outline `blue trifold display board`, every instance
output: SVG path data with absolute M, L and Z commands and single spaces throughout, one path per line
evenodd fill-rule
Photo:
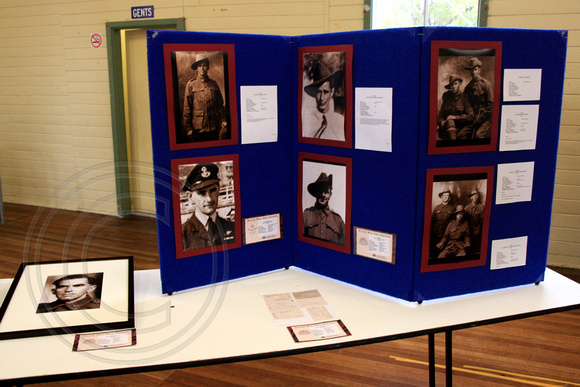
M 567 35 L 562 31 L 477 28 L 433 28 L 420 27 L 312 35 L 294 37 L 239 34 L 163 31 L 148 31 L 149 79 L 161 278 L 164 292 L 169 293 L 293 266 L 405 300 L 419 301 L 533 283 L 542 281 L 546 264 L 562 99 Z M 487 150 L 483 151 L 429 154 L 432 41 L 501 42 L 501 68 L 496 69 L 502 82 L 505 69 L 541 69 L 541 95 L 539 100 L 519 103 L 540 105 L 535 149 L 513 151 Z M 236 112 L 240 115 L 240 86 L 277 86 L 278 138 L 276 142 L 243 145 L 240 139 L 229 145 L 180 149 L 171 149 L 164 46 L 177 44 L 212 45 L 233 45 L 235 54 L 235 78 Z M 392 88 L 392 152 L 368 151 L 350 147 L 340 147 L 300 142 L 298 134 L 299 52 L 300 47 L 352 45 L 352 96 L 360 88 Z M 238 220 L 278 213 L 283 215 L 283 238 L 179 258 L 175 213 L 175 172 L 172 161 L 218 157 L 224 155 L 237 155 L 239 167 L 239 201 L 236 205 Z M 481 265 L 428 271 L 422 259 L 424 247 L 426 192 L 430 184 L 427 178 L 430 169 L 493 167 L 493 174 L 487 178 L 494 194 L 484 200 L 489 216 L 486 256 L 480 257 Z M 350 250 L 346 252 L 299 240 L 299 155 L 306 153 L 352 160 L 351 206 L 349 227 L 359 227 L 396 235 L 396 260 L 390 263 L 355 255 L 353 248 L 356 241 L 349 241 Z M 497 165 L 534 162 L 532 200 L 496 205 Z M 524 265 L 496 270 L 490 269 L 492 241 L 527 236 L 527 255 Z M 500 94 L 494 96 L 504 107 L 502 83 Z M 358 129 L 351 113 L 353 137 Z

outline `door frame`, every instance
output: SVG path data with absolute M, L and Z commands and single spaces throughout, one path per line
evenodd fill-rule
M 109 76 L 110 96 L 115 174 L 118 216 L 123 217 L 132 214 L 129 166 L 125 120 L 124 89 L 122 65 L 121 31 L 128 29 L 150 29 L 173 28 L 181 31 L 185 31 L 185 19 L 181 18 L 159 19 L 130 21 L 106 22 L 107 53 Z

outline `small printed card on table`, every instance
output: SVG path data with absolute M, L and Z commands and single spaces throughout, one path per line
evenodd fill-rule
M 288 329 L 295 342 L 301 342 L 321 340 L 341 337 L 350 336 L 351 334 L 347 328 L 340 319 L 336 321 L 332 321 L 321 323 L 312 324 L 296 326 L 289 326 Z
M 124 347 L 136 345 L 136 329 L 127 329 L 118 331 L 93 333 L 87 334 L 76 334 L 73 346 L 73 351 L 86 351 L 103 349 Z

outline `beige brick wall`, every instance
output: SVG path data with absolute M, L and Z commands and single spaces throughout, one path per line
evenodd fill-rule
M 561 123 L 556 182 L 548 260 L 550 264 L 580 268 L 580 0 L 489 0 L 488 27 L 535 28 L 544 29 L 544 28 L 568 30 L 569 34 L 563 105 Z M 538 41 L 538 55 L 542 55 L 542 43 Z
M 101 33 L 105 41 L 105 23 L 131 20 L 130 9 L 137 3 L 125 0 L 0 0 L 0 175 L 4 200 L 8 202 L 111 214 L 117 214 L 107 54 L 106 41 L 100 49 L 91 48 L 89 38 L 92 33 Z M 186 30 L 287 35 L 299 35 L 363 29 L 363 0 L 154 0 L 146 4 L 155 6 L 155 19 L 186 18 Z

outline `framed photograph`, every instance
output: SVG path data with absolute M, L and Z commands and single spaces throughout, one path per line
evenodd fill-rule
M 177 258 L 182 258 L 240 247 L 242 239 L 239 205 L 239 170 L 238 155 L 217 156 L 172 160 L 174 226 Z
M 427 176 L 421 268 L 421 272 L 427 272 L 472 267 L 485 265 L 487 253 L 490 208 L 492 201 L 494 167 L 473 167 L 471 168 L 458 168 L 436 169 L 427 170 Z
M 352 57 L 353 49 L 352 45 L 334 46 L 298 47 L 299 58 L 298 95 L 298 124 L 299 142 L 348 148 L 352 148 Z
M 176 150 L 237 144 L 238 138 L 234 45 L 196 44 L 164 44 L 164 63 L 168 116 L 168 123 L 170 150 Z
M 497 147 L 499 104 L 500 95 L 502 46 L 501 42 L 449 41 L 431 41 L 430 94 L 430 117 L 428 154 L 464 153 L 469 152 L 495 151 Z
M 133 257 L 116 257 L 85 260 L 42 262 L 28 262 L 22 263 L 16 275 L 0 309 L 0 339 L 7 339 L 121 329 L 134 328 L 134 306 Z
M 335 250 L 350 253 L 350 240 L 352 169 L 352 159 L 325 155 L 310 154 L 300 152 L 299 157 L 298 194 L 298 240 Z

